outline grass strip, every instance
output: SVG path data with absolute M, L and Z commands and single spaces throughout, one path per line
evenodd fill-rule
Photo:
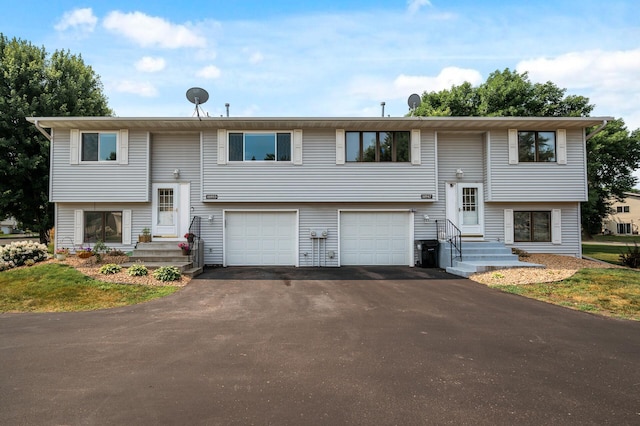
M 68 265 L 54 264 L 43 264 L 27 268 L 5 271 L 0 274 L 0 312 L 59 312 L 96 310 L 131 305 L 168 295 L 174 293 L 180 287 L 172 286 L 150 286 L 108 283 L 92 279 L 82 274 Z
M 570 278 L 559 282 L 519 285 L 492 285 L 491 287 L 507 292 L 586 312 L 591 312 L 614 317 L 640 321 L 640 271 L 625 269 L 597 269 L 582 269 Z

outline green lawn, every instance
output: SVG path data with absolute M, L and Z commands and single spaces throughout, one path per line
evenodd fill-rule
M 583 269 L 570 278 L 559 282 L 523 285 L 497 285 L 491 286 L 500 290 L 583 311 L 609 316 L 640 321 L 640 272 L 636 270 L 624 269 Z
M 83 311 L 110 308 L 135 304 L 161 297 L 174 293 L 180 287 L 170 286 L 150 286 L 119 284 L 113 284 L 95 280 L 82 274 L 70 266 L 58 264 L 44 264 L 31 267 L 0 272 L 0 312 L 44 312 Z
M 595 242 L 610 242 L 627 243 L 633 245 L 634 242 L 640 243 L 640 235 L 623 236 L 619 235 L 594 235 L 590 241 Z
M 635 247 L 632 242 L 629 246 L 623 245 L 590 244 L 583 244 L 582 247 L 583 255 L 589 257 L 604 261 L 608 263 L 621 265 L 622 264 L 619 257 L 621 253 L 626 253 L 629 249 L 629 247 Z

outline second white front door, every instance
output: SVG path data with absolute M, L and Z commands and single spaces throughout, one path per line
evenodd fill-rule
M 189 220 L 188 189 L 189 184 L 173 183 L 157 183 L 153 185 L 153 193 L 152 232 L 153 238 L 181 239 Z M 186 188 L 181 187 L 186 186 Z
M 447 211 L 447 218 L 460 229 L 463 238 L 484 238 L 484 217 L 483 188 L 482 183 L 469 183 L 459 182 L 457 183 L 447 183 L 447 197 L 446 201 Z

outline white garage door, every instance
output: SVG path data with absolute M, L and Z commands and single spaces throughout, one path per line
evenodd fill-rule
M 226 220 L 225 237 L 225 266 L 295 266 L 297 217 L 296 212 L 227 212 L 225 216 Z
M 340 217 L 340 257 L 341 265 L 412 265 L 409 252 L 410 244 L 410 214 L 406 212 L 341 212 Z

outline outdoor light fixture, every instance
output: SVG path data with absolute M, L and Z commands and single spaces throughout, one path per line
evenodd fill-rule
M 425 223 L 429 222 L 430 218 L 426 213 L 423 217 Z
M 213 215 L 209 215 L 208 217 L 208 221 L 209 223 L 213 223 L 214 217 Z
M 174 169 L 173 173 L 173 177 L 176 179 L 178 179 L 180 176 L 180 169 L 176 169 L 178 168 Z
M 463 178 L 464 174 L 463 170 L 461 169 L 457 169 L 455 173 L 456 174 L 456 178 L 459 179 Z

